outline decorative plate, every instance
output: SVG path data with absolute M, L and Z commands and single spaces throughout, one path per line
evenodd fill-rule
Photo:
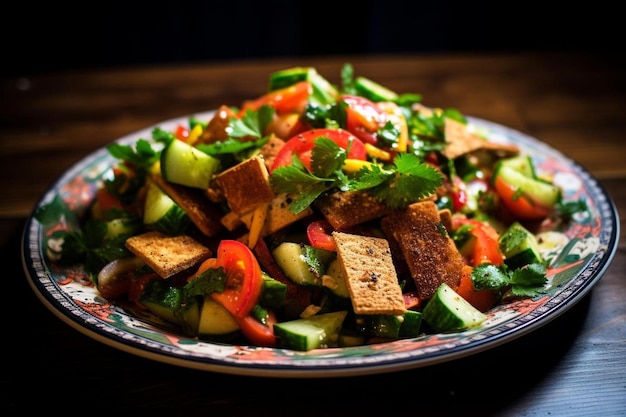
M 562 314 L 587 294 L 602 276 L 616 252 L 619 229 L 617 210 L 610 198 L 594 178 L 583 168 L 554 149 L 523 133 L 482 119 L 469 118 L 470 124 L 488 134 L 491 140 L 515 143 L 527 154 L 531 155 L 539 173 L 550 175 L 562 189 L 567 200 L 584 200 L 589 210 L 578 214 L 564 229 L 545 224 L 543 233 L 546 240 L 553 243 L 553 248 L 544 248 L 546 258 L 551 259 L 548 270 L 549 292 L 541 297 L 521 300 L 502 305 L 487 312 L 488 319 L 479 327 L 467 331 L 430 335 L 384 343 L 353 347 L 323 349 L 303 352 L 284 349 L 222 344 L 197 340 L 168 329 L 146 313 L 112 304 L 102 298 L 81 268 L 61 268 L 48 260 L 44 254 L 56 243 L 46 237 L 54 230 L 72 223 L 71 215 L 65 219 L 66 223 L 44 226 L 31 216 L 25 227 L 22 246 L 22 261 L 30 286 L 46 307 L 64 322 L 80 332 L 98 341 L 131 354 L 179 366 L 228 374 L 274 377 L 330 377 L 362 375 L 396 371 L 433 365 L 481 352 L 513 340 L 541 327 Z M 94 200 L 97 185 L 117 161 L 102 147 L 71 167 L 42 195 L 37 208 L 60 197 L 79 219 Z M 140 138 L 150 139 L 152 128 L 158 126 L 169 131 L 188 120 L 187 116 L 163 122 L 119 139 L 120 143 L 133 144 Z M 195 117 L 208 120 L 214 112 L 206 112 Z

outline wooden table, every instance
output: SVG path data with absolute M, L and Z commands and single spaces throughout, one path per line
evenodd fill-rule
M 20 239 L 25 219 L 49 184 L 75 162 L 116 138 L 170 118 L 202 112 L 224 104 L 239 105 L 243 99 L 264 93 L 270 72 L 296 65 L 310 65 L 337 84 L 341 65 L 351 61 L 357 74 L 369 77 L 395 90 L 422 94 L 426 105 L 458 108 L 464 113 L 512 127 L 546 142 L 581 164 L 595 176 L 617 204 L 622 225 L 626 216 L 626 152 L 623 144 L 626 130 L 626 67 L 603 56 L 529 53 L 495 55 L 352 56 L 294 60 L 280 59 L 50 73 L 3 79 L 0 119 L 2 196 L 0 203 L 0 225 L 2 238 L 4 321 L 0 408 L 13 414 L 41 407 L 46 410 L 66 408 L 67 412 L 89 414 L 98 411 L 184 415 L 360 415 L 401 410 L 413 415 L 518 415 L 537 416 L 588 415 L 614 416 L 626 414 L 626 279 L 626 242 L 622 236 L 612 264 L 587 296 L 555 321 L 510 343 L 470 357 L 430 367 L 380 375 L 327 379 L 271 379 L 225 375 L 180 368 L 131 355 L 95 341 L 64 324 L 41 304 L 28 285 L 20 263 Z

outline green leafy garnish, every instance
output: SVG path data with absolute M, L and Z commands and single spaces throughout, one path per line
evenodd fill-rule
M 504 290 L 510 287 L 511 294 L 515 296 L 526 297 L 536 296 L 545 292 L 545 285 L 547 282 L 546 270 L 545 266 L 539 263 L 533 263 L 521 268 L 510 270 L 504 265 L 497 266 L 492 264 L 482 264 L 475 267 L 471 274 L 475 290 Z
M 202 296 L 210 294 L 214 292 L 223 292 L 225 288 L 227 276 L 226 275 L 223 268 L 210 268 L 200 274 L 194 279 L 185 284 L 183 288 L 186 299 L 197 296 Z
M 399 154 L 394 160 L 395 169 L 387 170 L 385 181 L 371 190 L 372 194 L 380 200 L 385 202 L 387 206 L 394 209 L 401 208 L 433 193 L 443 180 L 443 175 L 436 169 L 420 160 L 416 155 L 410 154 Z M 363 176 L 369 176 L 366 172 Z
M 251 137 L 260 138 L 264 136 L 263 132 L 268 125 L 272 122 L 275 111 L 273 107 L 267 105 L 263 105 L 257 110 L 247 110 L 241 119 L 235 118 L 231 118 L 228 126 L 226 130 L 229 136 L 230 137 L 239 139 L 247 137 Z
M 114 157 L 120 160 L 125 161 L 140 169 L 149 170 L 152 166 L 160 158 L 160 152 L 154 149 L 148 141 L 144 139 L 139 139 L 134 146 L 117 143 L 113 143 L 107 146 L 108 152 Z M 162 129 L 157 128 L 154 132 L 157 136 L 162 137 L 160 132 L 165 132 Z M 166 132 L 167 136 L 172 134 Z

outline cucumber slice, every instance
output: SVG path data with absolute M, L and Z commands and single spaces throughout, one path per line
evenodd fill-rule
M 195 188 L 208 189 L 211 178 L 218 170 L 220 166 L 219 160 L 199 150 L 191 145 L 180 140 L 172 140 L 162 151 L 160 162 L 161 174 L 164 180 L 170 182 Z
M 184 210 L 177 204 L 156 184 L 149 183 L 144 208 L 143 224 L 150 229 L 159 231 L 168 235 L 173 236 L 183 233 L 191 222 L 190 218 Z
M 375 102 L 382 101 L 393 101 L 398 98 L 398 94 L 391 90 L 365 77 L 360 76 L 355 79 L 355 87 L 357 94 L 369 99 L 370 100 Z
M 531 263 L 544 263 L 539 246 L 538 242 L 534 234 L 533 234 L 518 222 L 514 222 L 499 238 L 499 247 L 505 257 L 505 263 L 512 269 L 520 268 Z
M 198 328 L 198 334 L 201 336 L 210 336 L 208 337 L 230 335 L 239 331 L 239 327 L 233 316 L 220 304 L 213 300 L 210 296 L 206 295 L 204 299 L 200 313 Z
M 281 307 L 286 299 L 287 285 L 271 277 L 264 272 L 262 272 L 263 278 L 263 284 L 261 296 L 259 300 L 259 305 L 263 307 L 272 309 Z
M 337 345 L 340 331 L 344 320 L 347 315 L 347 311 L 339 311 L 316 315 L 305 319 L 298 319 L 274 324 L 273 329 L 276 336 L 278 345 L 285 348 L 302 351 L 307 351 L 319 348 L 325 348 Z
M 294 67 L 274 72 L 270 75 L 269 86 L 269 91 L 273 91 L 291 86 L 299 82 L 307 80 L 310 68 L 308 67 Z
M 357 330 L 361 333 L 371 336 L 392 338 L 409 337 L 416 337 L 419 335 L 422 318 L 422 313 L 408 309 L 405 314 L 400 316 L 394 315 L 362 315 L 357 318 Z
M 335 256 L 333 252 L 317 248 L 304 244 L 292 242 L 283 242 L 272 251 L 274 258 L 278 265 L 288 278 L 299 285 L 322 286 L 322 276 L 333 257 Z
M 446 332 L 469 329 L 477 326 L 486 320 L 486 315 L 481 312 L 460 296 L 450 287 L 446 283 L 442 283 L 437 290 L 431 299 L 427 302 L 422 311 L 422 318 L 431 328 L 437 332 Z
M 171 285 L 166 280 L 156 279 L 149 282 L 143 290 L 138 301 L 157 316 L 168 322 L 181 325 L 182 321 L 177 311 L 180 308 L 183 297 L 183 292 L 182 288 Z
M 512 157 L 503 159 L 498 162 L 499 165 L 504 165 L 509 167 L 523 174 L 524 176 L 536 179 L 536 174 L 535 170 L 534 165 L 530 156 L 526 155 L 519 155 Z
M 318 73 L 316 69 L 312 67 L 295 67 L 276 72 L 270 75 L 269 91 L 272 91 L 288 87 L 301 81 L 310 81 L 313 91 L 311 96 L 311 100 L 322 105 L 328 105 L 334 103 L 338 95 L 338 91 L 331 83 Z
M 534 178 L 529 177 L 509 166 L 500 164 L 497 168 L 494 174 L 494 180 L 499 176 L 505 182 L 517 188 L 522 193 L 530 198 L 534 201 L 546 207 L 553 207 L 559 201 L 561 194 L 560 189 L 556 186 Z
M 328 288 L 334 294 L 340 297 L 345 298 L 349 298 L 349 293 L 344 272 L 340 262 L 335 258 L 330 264 L 327 269 L 325 274 L 329 277 L 332 282 L 331 284 L 327 285 L 328 283 L 324 281 L 324 286 Z
M 123 235 L 128 236 L 132 236 L 137 234 L 141 231 L 143 227 L 141 219 L 137 217 L 125 217 L 123 218 L 118 218 L 107 221 L 107 231 L 104 238 L 106 240 L 110 240 Z

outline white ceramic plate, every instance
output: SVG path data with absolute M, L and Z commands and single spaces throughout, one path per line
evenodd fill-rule
M 51 230 L 72 224 L 40 224 L 32 215 L 25 227 L 22 248 L 23 266 L 32 289 L 47 308 L 63 321 L 78 331 L 98 341 L 131 354 L 170 364 L 202 370 L 239 375 L 274 377 L 318 377 L 351 376 L 389 372 L 427 366 L 453 360 L 502 345 L 541 327 L 565 312 L 583 297 L 601 277 L 610 263 L 617 248 L 619 225 L 616 207 L 597 181 L 583 168 L 554 149 L 518 131 L 482 119 L 468 118 L 472 125 L 487 132 L 492 140 L 516 143 L 526 153 L 532 156 L 538 171 L 553 176 L 556 183 L 561 186 L 567 200 L 586 200 L 588 212 L 577 216 L 564 229 L 546 225 L 546 231 L 559 238 L 562 244 L 555 248 L 549 270 L 550 290 L 545 296 L 513 302 L 490 310 L 486 323 L 469 331 L 432 335 L 372 345 L 298 352 L 284 349 L 220 344 L 196 340 L 154 324 L 159 321 L 143 313 L 111 304 L 101 297 L 80 267 L 62 268 L 48 261 L 45 256 L 47 246 L 53 244 L 46 237 Z M 49 188 L 38 203 L 38 208 L 60 197 L 79 218 L 93 201 L 97 185 L 116 161 L 102 147 L 74 165 Z M 140 138 L 150 139 L 153 127 L 172 130 L 180 123 L 186 124 L 189 117 L 185 116 L 160 123 L 119 139 L 120 143 L 133 144 Z M 213 112 L 194 115 L 200 120 L 209 120 Z

